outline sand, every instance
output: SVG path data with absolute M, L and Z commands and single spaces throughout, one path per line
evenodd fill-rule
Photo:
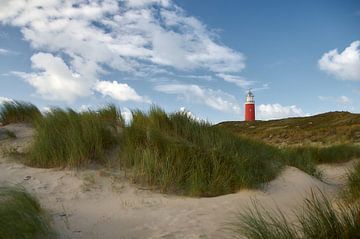
M 21 184 L 30 192 L 37 196 L 41 204 L 49 213 L 53 220 L 55 230 L 59 233 L 60 238 L 88 239 L 139 238 L 228 238 L 232 236 L 225 228 L 237 212 L 243 210 L 251 204 L 251 200 L 256 200 L 269 207 L 279 207 L 290 215 L 292 211 L 300 206 L 303 199 L 310 194 L 311 189 L 319 189 L 331 197 L 335 197 L 345 182 L 345 176 L 348 169 L 352 167 L 354 162 L 334 165 L 320 165 L 319 168 L 323 171 L 326 182 L 320 181 L 293 167 L 286 167 L 280 175 L 261 190 L 242 190 L 237 193 L 209 198 L 193 198 L 162 194 L 139 188 L 128 181 L 124 176 L 123 172 L 103 170 L 83 170 L 79 171 L 54 169 L 41 169 L 28 167 L 3 154 L 0 158 L 0 183 Z M 4 139 L 0 141 L 1 150 L 14 148 L 18 151 L 23 151 L 30 142 L 34 131 L 28 126 L 21 124 L 16 124 L 3 127 L 15 132 L 17 139 Z

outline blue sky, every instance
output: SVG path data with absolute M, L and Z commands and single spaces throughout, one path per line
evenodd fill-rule
M 322 0 L 312 1 L 208 0 L 204 1 L 196 0 L 106 0 L 102 1 L 70 0 L 65 2 L 58 0 L 0 0 L 0 100 L 14 99 L 32 102 L 42 109 L 53 106 L 72 107 L 76 109 L 95 108 L 110 102 L 116 104 L 128 115 L 130 109 L 137 108 L 147 110 L 153 103 L 170 112 L 186 108 L 198 117 L 215 123 L 226 120 L 243 120 L 244 100 L 247 89 L 252 88 L 255 94 L 257 119 L 267 119 L 309 115 L 330 111 L 343 110 L 360 113 L 360 1 Z

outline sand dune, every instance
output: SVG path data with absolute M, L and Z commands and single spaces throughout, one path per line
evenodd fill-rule
M 210 198 L 193 198 L 162 194 L 139 188 L 128 181 L 122 172 L 105 170 L 81 170 L 83 171 L 31 168 L 23 165 L 4 155 L 0 157 L 0 183 L 21 184 L 38 197 L 43 207 L 47 209 L 53 219 L 55 228 L 62 238 L 86 239 L 99 238 L 223 238 L 231 236 L 224 228 L 237 211 L 244 209 L 254 199 L 270 207 L 278 206 L 289 213 L 298 206 L 311 190 L 318 188 L 333 198 L 344 183 L 347 169 L 351 167 L 353 162 L 335 165 L 320 165 L 319 168 L 323 171 L 326 182 L 320 181 L 293 167 L 286 167 L 279 177 L 260 190 L 242 190 L 238 193 Z M 31 128 L 19 124 L 6 127 L 15 132 L 18 138 L 0 141 L 0 147 L 7 148 L 15 147 L 21 151 L 30 142 L 33 132 Z

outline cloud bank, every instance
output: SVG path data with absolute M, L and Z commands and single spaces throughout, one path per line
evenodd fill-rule
M 147 77 L 155 72 L 204 70 L 213 74 L 232 74 L 240 72 L 245 66 L 245 59 L 242 54 L 218 42 L 214 33 L 208 30 L 204 24 L 195 18 L 187 15 L 184 10 L 169 0 L 67 0 L 1 0 L 0 17 L 1 23 L 20 28 L 24 38 L 37 52 L 31 58 L 33 72 L 29 73 L 21 72 L 15 72 L 34 87 L 39 95 L 47 99 L 54 100 L 73 101 L 80 97 L 86 97 L 96 91 L 119 100 L 143 101 L 145 97 L 140 95 L 129 85 L 106 78 L 106 72 L 114 70 L 133 76 L 143 76 Z M 247 83 L 234 78 L 230 81 L 240 86 Z M 107 84 L 104 80 L 111 80 Z
M 289 106 L 282 106 L 281 104 L 275 103 L 277 104 L 261 104 L 257 107 L 256 114 L 256 118 L 265 120 L 274 119 L 278 119 L 290 117 L 296 117 L 305 116 L 303 110 L 295 105 Z
M 330 96 L 318 96 L 319 100 L 324 101 L 330 101 L 335 102 L 342 105 L 346 105 L 351 104 L 351 99 L 348 97 L 343 95 L 343 96 L 336 97 Z
M 353 41 L 343 52 L 339 53 L 337 49 L 332 50 L 324 54 L 318 62 L 320 69 L 337 78 L 341 80 L 360 81 L 360 41 Z
M 172 94 L 182 98 L 189 102 L 196 102 L 210 107 L 217 110 L 231 113 L 240 114 L 241 112 L 240 106 L 236 99 L 231 95 L 226 93 L 219 90 L 214 90 L 206 88 L 201 87 L 197 85 L 191 84 L 168 84 L 164 85 L 159 85 L 155 87 L 155 90 L 168 94 Z
M 0 104 L 3 104 L 5 102 L 12 102 L 13 100 L 9 98 L 0 96 Z
M 79 97 L 86 96 L 91 93 L 91 79 L 83 77 L 69 68 L 63 60 L 62 58 L 48 53 L 36 53 L 31 58 L 32 66 L 34 73 L 14 72 L 12 73 L 26 80 L 31 85 L 34 87 L 39 95 L 46 99 L 53 100 L 61 100 L 72 101 Z
M 245 78 L 240 76 L 227 74 L 226 74 L 221 73 L 216 75 L 221 78 L 225 81 L 228 82 L 233 83 L 238 86 L 244 89 L 249 89 L 254 83 L 254 82 L 246 80 Z
M 109 96 L 119 101 L 127 101 L 129 100 L 141 102 L 146 102 L 150 103 L 150 102 L 136 93 L 136 91 L 134 90 L 126 84 L 122 84 L 115 81 L 111 82 L 107 81 L 100 81 L 96 83 L 95 89 L 103 95 L 105 96 Z

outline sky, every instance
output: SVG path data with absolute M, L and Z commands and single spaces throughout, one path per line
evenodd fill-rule
M 52 107 L 70 107 L 77 110 L 94 109 L 112 103 L 118 106 L 128 119 L 132 109 L 148 110 L 154 104 L 170 112 L 186 110 L 195 117 L 215 123 L 230 120 L 244 120 L 245 93 L 251 88 L 255 96 L 257 119 L 264 120 L 311 115 L 331 111 L 346 111 L 360 113 L 360 1 L 354 0 L 272 0 L 101 0 L 0 0 L 0 101 L 17 100 L 31 102 L 44 111 Z

